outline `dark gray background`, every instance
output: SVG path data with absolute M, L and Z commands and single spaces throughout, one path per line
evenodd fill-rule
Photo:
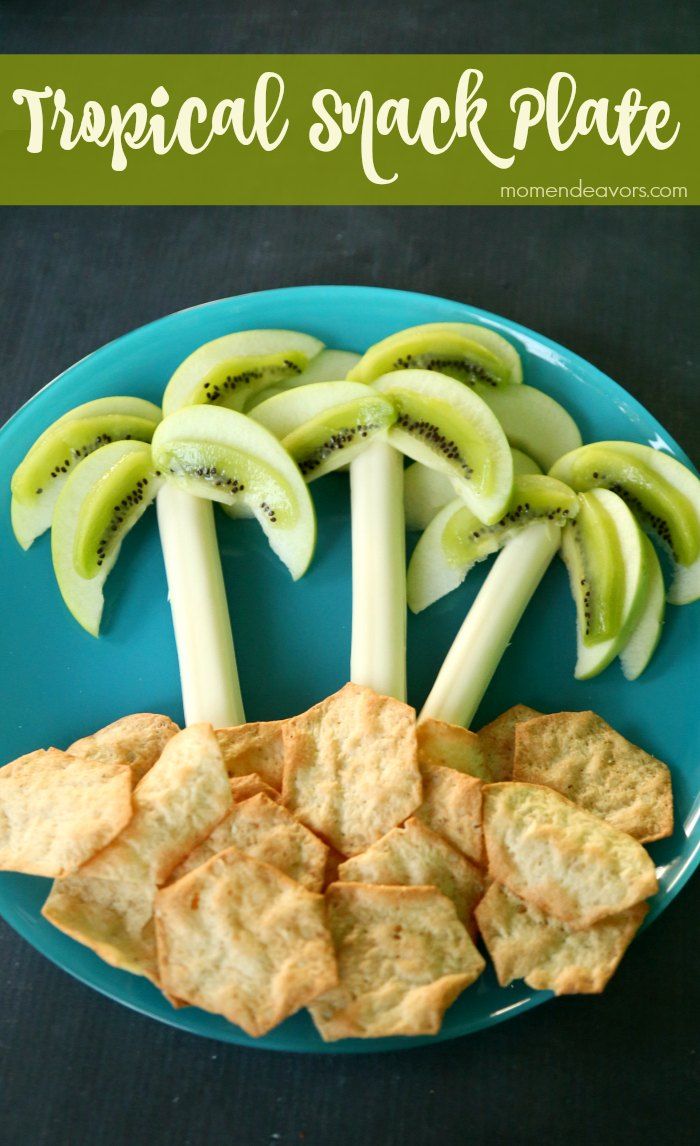
M 485 1033 L 435 1048 L 375 1058 L 293 1057 L 220 1046 L 158 1025 L 99 997 L 53 967 L 0 923 L 0 1139 L 3 1143 L 90 1146 L 98 1142 L 328 1146 L 523 1143 L 688 1143 L 697 1139 L 698 926 L 700 883 L 696 880 L 632 949 L 603 998 L 561 1000 Z M 444 294 L 502 313 L 561 341 L 609 373 L 645 403 L 699 462 L 697 216 L 682 208 L 338 209 L 6 209 L 0 213 L 0 421 L 67 365 L 110 338 L 169 311 L 221 295 L 297 283 L 369 283 Z M 114 3 L 6 2 L 0 14 L 1 43 L 4 51 L 614 51 L 688 51 L 698 30 L 697 4 L 636 0 L 635 4 L 455 3 L 422 0 L 399 8 L 385 0 L 321 3 L 189 4 L 152 0 Z

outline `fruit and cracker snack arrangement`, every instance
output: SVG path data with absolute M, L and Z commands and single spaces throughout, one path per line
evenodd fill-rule
M 126 535 L 155 502 L 178 652 L 185 728 L 149 712 L 127 716 L 65 748 L 36 750 L 0 769 L 0 868 L 53 878 L 43 910 L 44 918 L 114 966 L 148 978 L 175 1007 L 194 1005 L 221 1015 L 257 1038 L 305 1006 L 323 1040 L 436 1034 L 448 1006 L 484 972 L 488 956 L 503 987 L 515 979 L 558 994 L 602 991 L 642 922 L 658 879 L 645 844 L 672 834 L 673 810 L 670 769 L 590 712 L 541 713 L 519 704 L 477 733 L 468 729 L 524 611 L 557 552 L 566 564 L 577 616 L 575 677 L 588 680 L 617 660 L 630 681 L 645 672 L 661 634 L 666 601 L 679 606 L 700 597 L 700 483 L 692 472 L 662 450 L 618 440 L 585 444 L 564 406 L 526 382 L 516 347 L 485 325 L 440 322 L 398 331 L 360 356 L 289 329 L 239 331 L 192 349 L 165 387 L 161 408 L 135 397 L 101 398 L 68 411 L 34 442 L 12 479 L 12 523 L 24 549 L 49 528 L 56 581 L 67 608 L 88 632 L 99 635 L 106 580 Z M 352 636 L 348 685 L 302 714 L 265 723 L 246 723 L 214 516 L 216 504 L 232 518 L 254 517 L 295 582 L 313 560 L 317 529 L 312 483 L 335 471 L 348 471 L 352 544 Z M 421 612 L 458 587 L 477 563 L 497 554 L 419 713 L 406 703 L 406 611 Z M 674 568 L 667 592 L 657 545 Z M 406 566 L 406 529 L 421 535 Z

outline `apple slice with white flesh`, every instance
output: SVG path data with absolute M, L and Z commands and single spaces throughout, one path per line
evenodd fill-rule
M 154 467 L 149 444 L 131 441 L 106 444 L 94 451 L 80 463 L 68 477 L 56 501 L 51 528 L 52 557 L 58 585 L 67 607 L 81 626 L 94 636 L 98 635 L 104 603 L 103 586 L 118 557 L 123 539 L 140 518 L 156 496 L 161 480 Z
M 536 521 L 552 521 L 562 527 L 577 514 L 579 505 L 577 495 L 561 482 L 542 475 L 531 474 L 516 476 L 512 493 L 504 516 L 495 525 L 485 526 L 459 498 L 451 501 L 440 511 L 422 535 L 414 550 L 408 567 L 407 584 L 408 605 L 414 613 L 418 613 L 460 585 L 474 565 L 501 549 L 516 534 Z
M 116 396 L 97 399 L 74 408 L 55 421 L 37 439 L 13 474 L 11 485 L 12 496 L 11 511 L 13 530 L 20 545 L 26 549 L 50 527 L 56 502 L 68 477 L 85 457 L 102 446 L 118 440 L 133 440 L 149 442 L 161 417 L 161 410 L 151 402 L 130 396 Z
M 310 362 L 300 375 L 293 376 L 256 393 L 245 406 L 245 412 L 249 413 L 262 402 L 287 390 L 319 382 L 344 380 L 360 359 L 360 355 L 352 352 L 328 348 L 320 351 Z
M 528 385 L 495 388 L 480 384 L 476 386 L 476 392 L 489 406 L 498 419 L 511 446 L 531 456 L 545 472 L 563 455 L 581 446 L 582 440 L 578 426 L 566 409 L 544 392 Z
M 603 671 L 627 644 L 645 608 L 649 585 L 649 565 L 641 531 L 631 511 L 618 495 L 606 489 L 596 489 L 579 495 L 580 506 L 577 518 L 565 527 L 562 538 L 562 556 L 568 569 L 572 593 L 577 607 L 577 637 L 578 655 L 575 670 L 576 679 L 589 679 Z
M 700 598 L 700 480 L 684 465 L 663 451 L 639 444 L 617 441 L 603 441 L 584 446 L 560 458 L 552 468 L 551 474 L 580 491 L 598 488 L 609 488 L 625 500 L 645 530 L 654 535 L 670 555 L 675 567 L 673 580 L 667 598 L 672 605 L 690 603 Z
M 664 618 L 666 598 L 664 581 L 659 559 L 651 542 L 647 536 L 643 534 L 642 541 L 648 568 L 648 584 L 645 604 L 628 640 L 618 655 L 624 676 L 631 681 L 636 680 L 646 669 L 655 651 L 661 636 Z
M 299 377 L 323 348 L 323 343 L 310 335 L 290 330 L 262 329 L 235 332 L 206 343 L 196 349 L 180 364 L 171 377 L 163 395 L 163 412 L 165 416 L 185 406 L 200 404 L 224 406 L 241 411 L 255 395 L 272 385 Z

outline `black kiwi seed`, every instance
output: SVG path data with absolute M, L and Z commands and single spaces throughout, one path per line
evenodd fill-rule
M 448 374 L 452 371 L 456 372 L 458 378 L 465 381 L 469 384 L 479 381 L 495 387 L 498 385 L 498 379 L 488 372 L 481 364 L 463 357 L 452 358 L 435 354 L 431 355 L 426 353 L 421 355 L 408 354 L 397 359 L 391 368 L 395 370 L 420 368 Z
M 436 452 L 442 453 L 448 461 L 455 462 L 462 471 L 463 475 L 468 478 L 473 475 L 473 469 L 461 455 L 457 443 L 443 435 L 439 428 L 426 420 L 415 420 L 408 414 L 403 412 L 398 414 L 397 425 L 409 433 L 424 440 L 428 445 L 436 449 Z

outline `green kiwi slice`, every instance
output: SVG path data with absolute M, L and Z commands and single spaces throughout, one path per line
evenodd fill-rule
M 394 371 L 419 369 L 439 372 L 470 386 L 480 383 L 493 388 L 522 382 L 522 368 L 519 355 L 511 343 L 486 327 L 464 323 L 431 323 L 405 329 L 377 343 L 369 349 L 351 373 L 351 378 L 369 383 L 383 375 Z
M 294 461 L 272 433 L 245 415 L 222 407 L 191 406 L 165 418 L 155 433 L 152 446 L 154 462 L 165 478 L 195 495 L 231 506 L 241 503 L 247 505 L 262 527 L 273 550 L 287 566 L 295 580 L 305 572 L 313 554 L 316 532 L 315 513 L 305 482 Z
M 578 624 L 583 644 L 589 646 L 608 639 L 618 633 L 621 623 L 624 580 L 620 573 L 625 564 L 618 533 L 602 498 L 582 494 L 576 523 L 567 534 L 570 575 L 574 569 L 578 576 L 571 578 L 571 586 L 577 610 Z
M 371 438 L 387 430 L 396 421 L 396 411 L 391 401 L 364 384 L 344 381 L 328 381 L 304 386 L 273 397 L 256 408 L 251 415 L 275 435 L 294 459 L 306 480 L 312 481 L 350 462 L 366 445 Z
M 226 335 L 200 346 L 180 364 L 168 382 L 163 398 L 163 413 L 168 415 L 181 408 L 195 404 L 218 405 L 242 411 L 257 393 L 273 385 L 299 377 L 323 347 L 323 343 L 309 335 L 289 330 L 249 330 Z
M 102 588 L 119 554 L 122 541 L 151 503 L 160 484 L 159 476 L 154 472 L 149 445 L 132 441 L 111 443 L 95 450 L 68 477 L 56 501 L 51 530 L 52 557 L 59 589 L 68 608 L 79 623 L 94 636 L 98 636 L 104 601 Z
M 404 505 L 406 528 L 410 531 L 422 531 L 426 529 L 437 513 L 455 497 L 455 490 L 449 477 L 418 462 L 414 462 L 406 468 L 404 475 Z M 525 474 L 540 474 L 541 470 L 533 459 L 516 449 L 512 449 L 514 477 Z
M 529 474 L 516 477 L 505 514 L 499 521 L 491 525 L 484 525 L 459 498 L 450 501 L 437 515 L 422 535 L 412 554 L 407 577 L 408 605 L 414 613 L 418 613 L 461 584 L 473 566 L 501 548 L 517 533 L 531 523 L 544 520 L 563 526 L 577 515 L 579 504 L 577 495 L 563 483 L 542 475 Z
M 679 604 L 688 603 L 700 597 L 700 481 L 688 468 L 664 452 L 634 443 L 607 441 L 584 446 L 560 458 L 550 472 L 579 491 L 605 487 L 618 494 L 628 505 L 646 531 L 654 535 L 669 553 L 676 567 L 674 579 L 668 594 L 668 601 Z
M 624 501 L 614 493 L 605 489 L 596 489 L 580 495 L 579 514 L 563 530 L 561 555 L 567 567 L 577 613 L 577 641 L 578 651 L 575 673 L 576 679 L 588 679 L 600 673 L 622 650 L 632 634 L 646 603 L 649 584 L 649 566 L 642 533 L 633 515 Z
M 21 546 L 26 549 L 50 526 L 56 501 L 68 476 L 82 460 L 95 450 L 113 441 L 126 440 L 150 441 L 161 414 L 159 407 L 142 399 L 127 397 L 110 397 L 89 402 L 75 408 L 57 420 L 37 439 L 13 474 L 11 485 L 12 496 L 11 515 L 14 533 Z
M 443 472 L 452 479 L 456 490 L 473 512 L 485 523 L 494 525 L 504 514 L 511 493 L 513 477 L 512 455 L 502 428 L 488 406 L 469 388 L 449 377 L 423 370 L 406 370 L 387 374 L 374 383 L 376 390 L 391 400 L 397 411 L 397 420 L 388 433 L 389 441 L 410 457 Z
M 476 391 L 490 407 L 500 422 L 511 446 L 518 448 L 534 458 L 544 470 L 548 471 L 558 458 L 581 445 L 582 440 L 578 426 L 566 409 L 544 392 L 526 385 L 497 388 L 477 384 Z

